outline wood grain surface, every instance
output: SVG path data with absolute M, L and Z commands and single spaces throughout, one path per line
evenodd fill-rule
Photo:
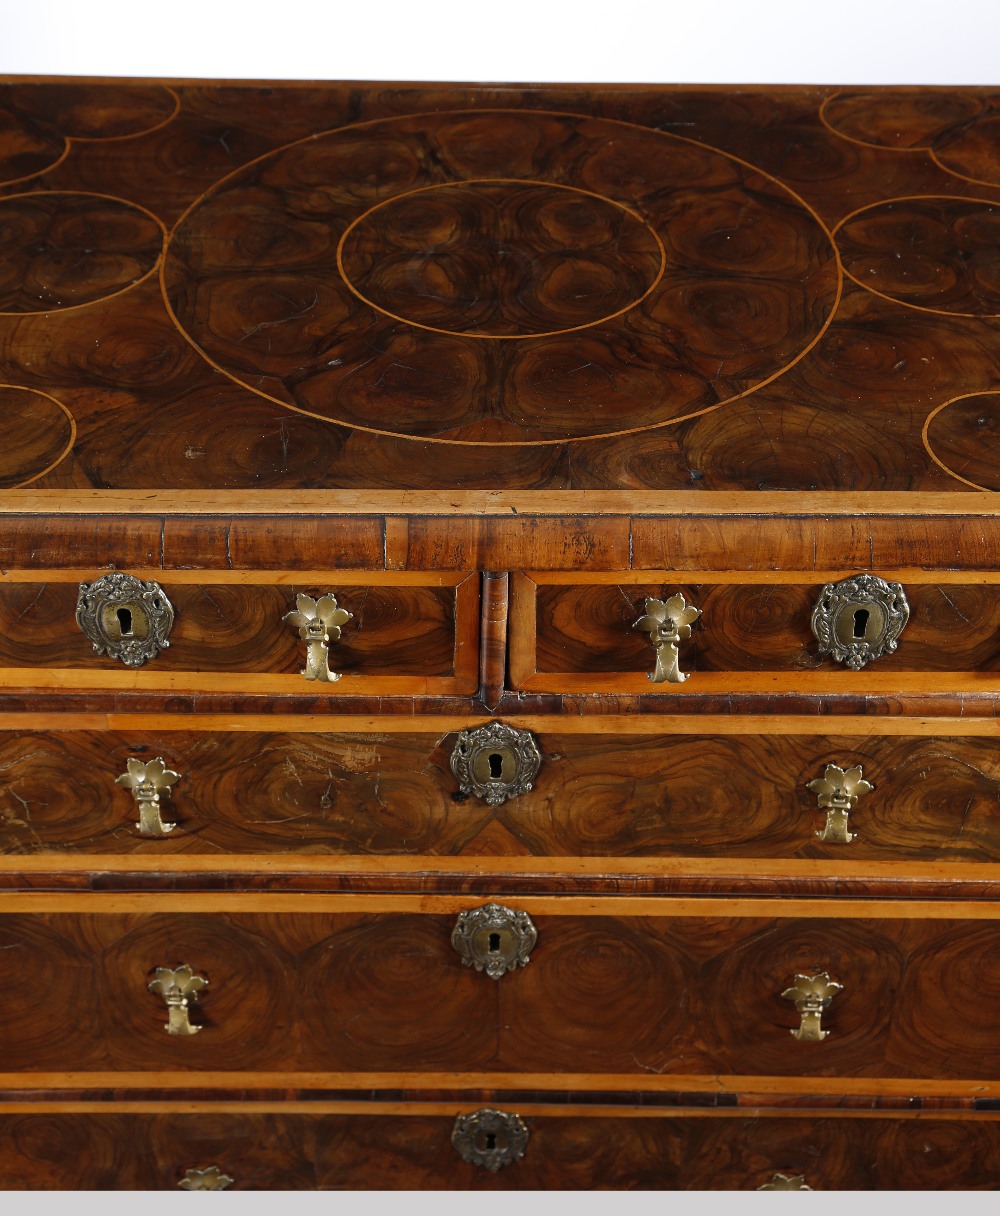
M 569 1088 L 586 1088 L 586 1074 L 756 1074 L 763 1077 L 847 1077 L 884 1078 L 939 1079 L 1000 1076 L 1000 1051 L 993 1028 L 998 950 L 994 921 L 935 915 L 880 916 L 878 910 L 856 917 L 767 916 L 734 903 L 722 914 L 709 910 L 665 917 L 617 912 L 611 902 L 583 917 L 535 903 L 539 940 L 528 965 L 498 982 L 463 966 L 449 940 L 455 915 L 443 912 L 179 912 L 9 912 L 0 917 L 0 975 L 5 989 L 0 1071 L 10 1073 L 81 1070 L 224 1071 L 355 1071 L 563 1073 Z M 156 967 L 188 964 L 210 981 L 194 1014 L 204 1029 L 192 1038 L 166 1035 L 163 1002 L 145 987 Z M 796 1042 L 790 1035 L 799 1015 L 781 994 L 797 974 L 827 971 L 845 986 L 823 1018 L 830 1037 L 820 1043 Z M 33 984 L 18 982 L 30 965 Z
M 149 672 L 245 672 L 295 674 L 305 665 L 305 646 L 283 616 L 293 608 L 299 591 L 316 596 L 333 589 L 341 606 L 354 614 L 330 652 L 331 669 L 343 673 L 449 676 L 455 671 L 456 595 L 454 588 L 365 586 L 164 585 L 176 615 L 169 646 L 148 663 Z M 63 583 L 32 583 L 0 586 L 0 666 L 51 668 L 114 672 L 123 668 L 119 660 L 96 653 L 74 619 L 79 585 Z
M 988 408 L 972 454 L 962 405 L 996 389 L 992 355 L 998 314 L 994 235 L 1000 208 L 996 95 L 988 90 L 534 86 L 41 82 L 13 79 L 0 85 L 0 208 L 6 313 L 0 316 L 0 384 L 50 396 L 74 421 L 72 443 L 30 444 L 28 417 L 5 414 L 0 435 L 11 454 L 3 483 L 59 490 L 468 488 L 675 490 L 695 499 L 703 490 L 911 492 L 992 488 Z
M 531 1133 L 523 1160 L 494 1174 L 461 1161 L 450 1142 L 453 1116 L 395 1115 L 222 1114 L 210 1112 L 146 1114 L 0 1114 L 0 1187 L 6 1190 L 174 1190 L 187 1169 L 216 1165 L 234 1179 L 231 1190 L 460 1189 L 474 1191 L 593 1189 L 632 1190 L 756 1190 L 779 1172 L 802 1175 L 814 1190 L 991 1190 L 1000 1186 L 997 1164 L 1000 1126 L 996 1121 L 890 1118 L 871 1119 L 726 1117 L 581 1117 L 540 1115 L 530 1108 L 519 1108 Z
M 602 732 L 566 733 L 558 721 L 534 723 L 544 762 L 531 790 L 496 808 L 461 793 L 448 765 L 457 730 L 411 731 L 397 721 L 340 733 L 227 730 L 223 721 L 182 732 L 168 719 L 162 731 L 9 730 L 0 731 L 0 853 L 49 856 L 54 869 L 69 856 L 108 855 L 181 860 L 209 854 L 224 868 L 223 856 L 308 854 L 344 858 L 437 858 L 563 858 L 703 858 L 717 861 L 823 859 L 848 867 L 871 861 L 1000 863 L 1000 762 L 994 735 L 858 734 L 747 733 L 739 734 Z M 169 837 L 149 839 L 137 833 L 135 800 L 115 782 L 130 758 L 163 760 L 183 777 L 163 803 L 165 820 L 179 824 Z M 822 775 L 827 763 L 861 767 L 874 788 L 850 813 L 851 843 L 824 843 L 816 838 L 825 820 L 806 784 Z
M 118 567 L 170 571 L 310 569 L 321 562 L 349 571 L 450 571 L 527 569 L 537 571 L 721 571 L 908 572 L 932 569 L 995 574 L 1000 522 L 993 496 L 961 494 L 803 495 L 705 492 L 695 515 L 684 494 L 648 492 L 640 496 L 611 491 L 431 492 L 414 491 L 246 492 L 236 501 L 224 492 L 123 494 L 119 491 L 67 493 L 27 489 L 0 493 L 0 570 Z
M 809 623 L 825 584 L 701 585 L 680 581 L 667 584 L 591 584 L 538 586 L 536 605 L 536 669 L 540 672 L 608 673 L 652 670 L 654 653 L 647 635 L 633 628 L 647 596 L 662 598 L 678 592 L 703 611 L 689 641 L 681 645 L 681 669 L 687 671 L 796 671 L 843 670 L 846 684 L 853 674 L 822 654 Z M 1000 671 L 1000 586 L 912 583 L 905 590 L 911 613 L 893 654 L 886 654 L 867 667 L 866 672 Z

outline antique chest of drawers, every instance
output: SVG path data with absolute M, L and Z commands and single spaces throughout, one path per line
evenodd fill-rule
M 69 1189 L 446 1188 L 876 1189 L 1000 1188 L 1000 720 L 1000 97 L 981 90 L 288 85 L 5 79 L 0 90 L 0 1187 Z

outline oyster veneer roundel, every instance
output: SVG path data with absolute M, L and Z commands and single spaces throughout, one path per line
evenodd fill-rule
M 284 146 L 233 172 L 191 205 L 171 235 L 163 277 L 164 295 L 179 327 L 211 363 L 252 392 L 318 418 L 386 434 L 472 444 L 546 443 L 647 429 L 712 409 L 779 376 L 819 340 L 839 299 L 840 271 L 828 232 L 807 205 L 778 180 L 712 147 L 624 122 L 547 112 L 496 110 L 415 115 L 356 124 Z
M 997 460 L 998 440 L 1000 436 L 1000 393 L 975 393 L 945 402 L 929 415 L 924 427 L 924 444 L 935 462 L 957 479 L 977 489 L 993 491 L 1000 491 L 1000 465 Z
M 1000 203 L 968 197 L 929 196 L 897 199 L 871 205 L 848 216 L 834 232 L 846 273 L 865 289 L 916 309 L 956 315 L 994 317 L 1000 314 Z
M 0 87 L 0 104 L 26 117 L 34 128 L 43 122 L 61 135 L 76 140 L 101 140 L 126 138 L 151 131 L 170 121 L 179 109 L 178 99 L 171 89 L 159 83 L 124 85 L 118 82 L 105 84 L 49 83 L 43 90 L 29 84 L 10 84 Z
M 152 214 L 134 204 L 109 196 L 81 192 L 51 191 L 13 195 L 0 199 L 0 313 L 25 314 L 49 312 L 91 304 L 134 286 L 153 271 L 161 252 L 164 238 L 163 226 Z
M 502 1065 L 506 1068 L 545 1071 L 560 1069 L 587 1072 L 633 1072 L 637 1067 L 665 1071 L 680 1067 L 685 1024 L 692 1020 L 692 991 L 697 977 L 683 950 L 655 925 L 597 917 L 574 923 L 555 916 L 539 926 L 539 944 L 528 965 L 498 986 L 504 1032 Z
M 842 92 L 825 101 L 820 112 L 824 124 L 839 135 L 854 142 L 899 150 L 917 150 L 926 148 L 942 133 L 952 127 L 966 129 L 982 113 L 984 106 L 979 98 L 963 94 L 911 89 L 907 90 L 869 90 Z
M 665 268 L 665 252 L 658 236 L 634 211 L 589 192 L 544 182 L 487 180 L 429 186 L 376 205 L 348 226 L 338 248 L 341 275 L 357 296 L 389 316 L 429 329 L 472 337 L 519 338 L 566 332 L 607 321 L 637 304 L 656 286 Z M 482 281 L 491 281 L 495 291 L 483 296 Z
M 31 388 L 0 384 L 0 489 L 19 488 L 36 480 L 60 463 L 70 453 L 76 433 L 75 421 L 69 409 L 54 397 Z

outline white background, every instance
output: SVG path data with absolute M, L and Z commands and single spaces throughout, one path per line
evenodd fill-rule
M 1000 0 L 743 0 L 382 0 L 157 0 L 0 0 L 0 73 L 287 79 L 643 82 L 996 84 L 1000 75 Z

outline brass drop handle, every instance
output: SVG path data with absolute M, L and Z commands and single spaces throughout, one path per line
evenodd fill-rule
M 505 974 L 527 964 L 538 936 L 537 931 L 528 913 L 492 903 L 460 913 L 453 931 L 451 940 L 464 965 L 472 967 L 497 981 Z
M 862 769 L 860 765 L 845 770 L 833 763 L 827 763 L 823 777 L 810 781 L 806 788 L 818 795 L 818 808 L 826 811 L 826 821 L 823 829 L 816 831 L 815 835 L 824 842 L 850 843 L 857 835 L 848 831 L 848 814 L 861 796 L 872 791 L 874 787 L 862 777 Z
M 324 682 L 337 682 L 342 676 L 331 671 L 328 664 L 329 643 L 338 641 L 341 636 L 341 627 L 353 618 L 353 614 L 339 607 L 334 593 L 330 592 L 317 599 L 301 593 L 296 596 L 296 608 L 286 613 L 282 619 L 298 630 L 300 638 L 306 642 L 306 667 L 299 673 L 309 680 L 318 680 Z
M 678 683 L 686 681 L 690 674 L 679 671 L 679 644 L 691 637 L 691 625 L 702 615 L 701 610 L 687 603 L 683 594 L 677 593 L 667 599 L 646 598 L 644 614 L 632 627 L 649 633 L 649 639 L 656 651 L 654 671 L 647 677 L 654 683 L 667 682 Z
M 821 1028 L 822 1013 L 829 1005 L 835 995 L 843 990 L 843 985 L 832 980 L 826 971 L 811 976 L 800 974 L 795 975 L 793 985 L 781 993 L 783 998 L 794 1002 L 801 1019 L 800 1025 L 789 1032 L 800 1041 L 823 1041 L 830 1032 Z
M 129 756 L 126 772 L 115 779 L 117 783 L 130 790 L 137 805 L 139 816 L 136 826 L 142 835 L 152 837 L 164 837 L 175 829 L 176 823 L 163 821 L 162 815 L 161 796 L 169 797 L 171 788 L 180 778 L 180 774 L 168 768 L 161 757 L 145 762 Z
M 180 1189 L 191 1191 L 208 1191 L 223 1190 L 229 1187 L 235 1181 L 232 1177 L 226 1174 L 215 1164 L 202 1169 L 198 1168 L 190 1168 L 186 1170 L 184 1176 L 177 1184 Z
M 162 996 L 168 1011 L 168 1021 L 164 1027 L 169 1035 L 189 1036 L 199 1033 L 203 1026 L 190 1023 L 190 1005 L 197 1002 L 199 992 L 208 985 L 208 980 L 196 974 L 190 966 L 183 965 L 174 969 L 157 967 L 154 979 L 148 983 L 149 990 Z
M 810 1191 L 814 1189 L 806 1184 L 804 1175 L 786 1175 L 779 1172 L 774 1174 L 770 1181 L 756 1188 L 759 1191 Z

